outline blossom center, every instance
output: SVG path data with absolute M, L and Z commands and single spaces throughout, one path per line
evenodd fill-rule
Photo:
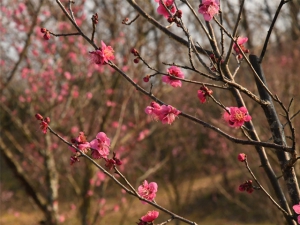
M 245 120 L 244 119 L 244 113 L 240 111 L 238 112 L 236 112 L 235 116 L 234 116 L 236 120 L 241 121 Z

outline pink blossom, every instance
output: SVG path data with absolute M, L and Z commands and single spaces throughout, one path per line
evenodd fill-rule
M 167 8 L 168 8 L 172 15 L 176 12 L 176 8 L 174 4 L 174 0 L 155 0 L 155 1 L 159 3 L 159 5 L 157 9 L 157 13 L 164 16 L 166 18 L 167 18 L 171 15 L 169 13 L 161 2 L 162 1 L 163 1 L 163 2 Z
M 158 103 L 154 102 L 152 102 L 150 106 L 146 107 L 145 111 L 147 114 L 152 116 L 155 120 L 159 120 L 164 124 L 172 124 L 177 116 L 181 113 L 181 112 L 172 106 L 170 105 L 164 105 L 160 106 Z
M 71 205 L 70 203 L 70 208 L 71 210 L 75 210 L 76 208 L 76 206 L 73 202 Z
M 88 143 L 84 134 L 84 132 L 79 132 L 79 136 L 78 137 L 71 140 L 71 141 L 73 144 L 74 145 L 79 149 L 85 153 L 88 153 L 86 152 L 90 149 L 90 145 L 89 141 Z M 74 148 L 70 147 L 71 151 L 74 153 L 78 152 Z
M 93 96 L 92 92 L 87 92 L 86 94 L 86 98 L 89 99 L 91 99 Z
M 102 47 L 95 51 L 89 52 L 90 53 L 90 57 L 91 61 L 95 63 L 95 64 L 104 65 L 110 60 L 111 60 L 115 59 L 114 52 L 113 48 L 110 46 L 106 46 L 106 45 L 102 40 L 101 43 Z
M 158 103 L 154 102 L 151 102 L 150 106 L 147 106 L 145 110 L 145 113 L 152 116 L 154 118 L 152 119 L 158 120 L 158 115 L 155 113 L 161 109 L 161 107 Z
M 203 85 L 200 89 L 199 91 L 198 89 L 198 97 L 201 103 L 205 103 L 207 101 L 207 97 L 210 96 L 213 92 L 213 91 L 204 86 Z
M 59 223 L 63 223 L 65 220 L 65 216 L 63 215 L 59 215 Z
M 116 213 L 117 212 L 120 210 L 120 206 L 119 205 L 115 205 L 113 209 Z
M 298 214 L 297 220 L 299 225 L 300 223 L 300 201 L 298 205 L 294 205 L 293 207 L 293 211 L 294 210 L 296 214 Z
M 235 107 L 226 107 L 227 111 L 224 112 L 223 117 L 230 127 L 236 127 L 236 128 L 240 127 L 246 122 L 250 121 L 252 118 L 248 113 L 247 109 L 244 107 L 239 107 L 241 108 Z
M 237 43 L 240 47 L 241 49 L 244 53 L 248 53 L 250 52 L 249 49 L 245 48 L 244 45 L 248 40 L 248 38 L 246 37 L 238 37 L 237 42 Z M 243 56 L 240 51 L 240 50 L 236 44 L 234 42 L 233 47 L 234 50 L 237 54 L 239 59 L 243 58 Z
M 154 211 L 154 210 L 152 211 L 148 211 L 146 215 L 142 216 L 141 219 L 143 222 L 152 222 L 159 216 L 159 212 L 158 211 Z
M 174 87 L 181 87 L 182 83 L 181 81 L 175 78 L 168 76 L 163 76 L 162 79 L 163 82 L 166 83 L 167 83 Z M 175 66 L 172 66 L 167 70 L 170 75 L 183 79 L 184 77 L 184 75 L 180 69 L 181 68 L 179 68 Z
M 151 201 L 156 197 L 156 193 L 158 188 L 158 186 L 156 182 L 151 182 L 148 184 L 147 180 L 145 180 L 142 185 L 141 184 L 138 188 L 138 192 L 140 196 L 150 201 Z
M 145 140 L 145 138 L 149 133 L 150 132 L 149 129 L 146 129 L 142 131 L 139 133 L 139 135 L 137 139 L 138 141 L 142 141 L 144 138 Z
M 181 113 L 180 111 L 173 107 L 169 105 L 163 105 L 161 108 L 161 109 L 158 114 L 159 120 L 164 124 L 172 124 L 177 116 Z
M 107 157 L 109 154 L 110 139 L 108 138 L 104 132 L 100 132 L 96 135 L 96 139 L 95 139 L 90 142 L 90 146 L 92 149 L 92 157 L 96 159 L 103 158 L 107 158 Z
M 238 154 L 238 159 L 240 162 L 244 162 L 246 159 L 246 154 L 245 153 L 242 153 Z
M 67 80 L 71 80 L 72 76 L 70 72 L 66 71 L 64 74 L 64 75 Z
M 18 6 L 18 11 L 21 13 L 26 10 L 26 5 L 24 3 L 20 3 Z
M 214 17 L 214 15 L 218 13 L 219 11 L 219 1 L 215 0 L 204 0 L 201 2 L 203 3 L 199 5 L 199 9 L 198 12 L 204 16 L 204 20 L 209 21 Z

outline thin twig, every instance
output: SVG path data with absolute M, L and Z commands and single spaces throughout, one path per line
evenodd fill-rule
M 238 26 L 241 19 L 241 16 L 245 0 L 242 0 L 241 2 L 239 11 L 235 26 L 232 34 L 232 37 L 235 37 L 236 35 Z M 230 43 L 230 44 L 227 55 L 224 61 L 225 65 L 227 65 L 229 61 L 232 50 L 233 45 L 234 43 L 234 39 L 232 39 Z M 221 23 L 216 22 L 222 26 L 219 27 L 223 27 Z M 215 18 L 213 19 L 216 21 L 218 21 Z
M 208 40 L 212 40 L 212 39 L 208 31 L 205 27 L 204 25 L 199 18 L 198 15 L 190 4 L 187 0 L 180 0 L 186 4 L 193 14 L 198 22 L 205 33 L 208 39 Z
M 156 20 L 143 10 L 141 8 L 134 0 L 127 0 L 128 3 L 142 16 L 157 28 L 164 33 L 169 37 L 186 46 L 188 46 L 188 42 L 182 38 L 170 31 L 158 22 Z M 209 54 L 213 53 L 212 52 L 208 50 L 204 50 L 201 49 L 196 47 L 198 52 L 203 53 L 205 51 Z
M 71 17 L 77 26 L 78 26 L 73 12 L 72 9 L 72 4 L 76 3 L 75 2 L 74 0 L 69 0 L 69 6 L 68 4 L 69 8 L 69 11 L 71 15 Z
M 140 15 L 138 14 L 134 19 L 129 22 L 128 22 L 124 20 L 122 21 L 125 21 L 121 23 L 125 25 L 130 25 L 138 19 Z M 127 18 L 126 17 L 126 19 L 127 19 Z
M 50 34 L 56 37 L 65 36 L 73 36 L 80 35 L 82 34 L 78 32 L 74 33 L 60 34 L 56 34 L 52 32 L 49 31 Z
M 289 1 L 282 0 L 281 1 L 277 9 L 273 19 L 270 27 L 267 34 L 261 54 L 259 58 L 259 63 L 262 63 L 262 61 L 265 55 L 267 48 L 270 37 L 273 30 L 274 26 L 279 14 L 281 9 L 284 4 L 288 2 Z
M 116 183 L 120 186 L 128 193 L 132 195 L 135 195 L 135 193 L 130 190 L 125 186 L 111 174 L 106 170 L 90 157 L 84 153 L 78 148 L 74 145 L 67 141 L 57 133 L 49 126 L 48 125 L 48 130 L 62 141 L 69 146 L 75 149 L 76 149 L 77 152 L 81 154 L 79 155 L 82 156 L 86 158 L 90 161 L 99 169 L 108 176 Z
M 279 96 L 276 96 L 277 100 L 277 101 L 281 107 L 284 111 L 285 112 L 285 116 L 284 116 L 287 121 L 288 124 L 291 132 L 292 147 L 294 150 L 295 152 L 296 148 L 296 144 L 295 129 L 293 126 L 291 119 L 289 115 L 289 111 L 283 104 L 278 97 Z
M 267 196 L 279 210 L 283 212 L 286 216 L 290 217 L 291 215 L 287 214 L 289 213 L 285 211 L 270 195 L 264 188 L 257 179 L 254 174 L 250 168 L 248 164 L 247 158 L 246 156 L 245 162 L 244 160 L 247 169 L 257 184 L 260 188 Z

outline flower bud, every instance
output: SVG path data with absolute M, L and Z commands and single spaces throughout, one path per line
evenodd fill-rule
M 46 33 L 47 31 L 47 29 L 45 28 L 41 28 L 41 33 Z
M 244 162 L 246 159 L 246 154 L 242 153 L 241 152 L 238 156 L 238 160 L 241 162 Z
M 43 35 L 45 36 L 43 36 L 45 40 L 49 40 L 50 38 L 50 33 L 48 31 Z
M 36 115 L 35 113 L 35 118 L 38 120 L 43 120 L 43 116 L 41 116 L 41 115 L 37 113 Z

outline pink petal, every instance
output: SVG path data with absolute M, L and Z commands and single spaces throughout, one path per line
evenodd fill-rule
M 293 208 L 294 209 L 295 213 L 300 214 L 300 202 L 298 205 L 294 205 Z

